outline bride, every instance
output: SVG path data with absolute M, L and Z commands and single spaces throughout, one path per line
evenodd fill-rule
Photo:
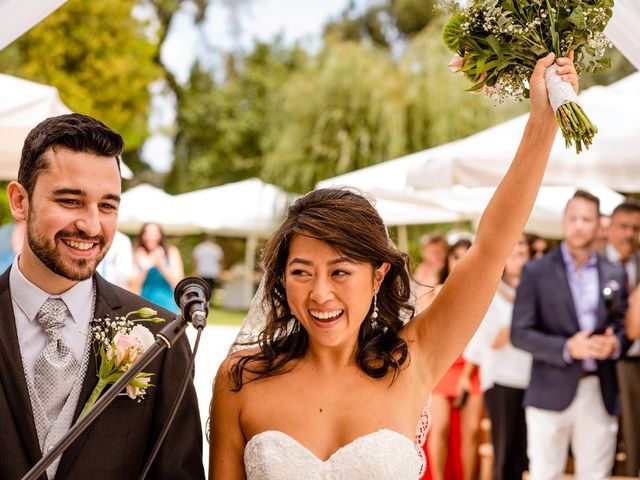
M 555 61 L 552 54 L 539 61 L 530 79 L 531 112 L 523 137 L 511 166 L 486 209 L 477 231 L 476 241 L 457 266 L 430 307 L 405 323 L 412 314 L 407 256 L 399 252 L 388 239 L 385 224 L 365 197 L 345 189 L 324 189 L 311 192 L 291 206 L 286 219 L 267 244 L 262 256 L 265 273 L 262 308 L 264 324 L 256 343 L 235 351 L 223 362 L 216 377 L 211 412 L 210 478 L 215 479 L 412 479 L 418 479 L 425 464 L 421 456 L 426 427 L 426 402 L 432 389 L 471 338 L 494 295 L 505 262 L 524 227 L 541 182 L 557 128 L 555 116 L 548 101 L 543 73 Z M 577 90 L 577 74 L 570 58 L 558 58 L 558 73 Z

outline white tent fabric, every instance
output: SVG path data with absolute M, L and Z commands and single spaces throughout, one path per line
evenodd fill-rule
M 635 67 L 640 70 L 640 37 L 638 33 L 640 30 L 640 2 L 637 0 L 616 0 L 613 9 L 613 15 L 605 31 L 605 33 L 614 44 Z
M 43 120 L 52 116 L 71 113 L 70 109 L 62 102 L 55 87 L 41 84 L 4 74 L 0 74 L 0 179 L 16 179 L 22 148 L 25 139 L 30 130 Z M 131 179 L 133 175 L 131 171 L 125 164 L 121 162 L 121 170 L 123 178 Z
M 12 179 L 16 177 L 23 143 L 29 131 L 41 121 L 48 117 L 72 112 L 60 100 L 57 89 L 53 87 L 36 83 L 7 75 L 0 74 L 0 179 Z
M 554 144 L 544 181 L 545 185 L 568 185 L 605 186 L 619 191 L 630 192 L 640 191 L 640 149 L 637 142 L 640 129 L 640 71 L 608 86 L 597 86 L 584 91 L 579 98 L 584 108 L 599 130 L 590 149 L 578 155 L 573 148 L 566 148 L 559 132 Z M 524 115 L 458 141 L 418 153 L 424 160 L 419 167 L 409 168 L 407 183 L 416 188 L 450 187 L 454 185 L 477 186 L 497 185 L 507 169 L 517 148 L 528 115 Z
M 146 184 L 141 184 L 126 191 L 122 195 L 119 217 L 119 229 L 128 233 L 137 233 L 145 222 L 153 222 L 162 225 L 167 234 L 175 235 L 207 232 L 222 236 L 230 236 L 245 237 L 249 235 L 260 237 L 268 236 L 277 225 L 290 201 L 291 196 L 273 185 L 267 184 L 256 178 L 176 195 L 171 195 L 156 187 Z
M 188 212 L 208 231 L 221 235 L 246 237 L 243 279 L 240 292 L 231 295 L 236 288 L 227 288 L 227 295 L 229 299 L 233 298 L 233 305 L 225 301 L 226 305 L 238 308 L 249 308 L 254 292 L 253 280 L 258 239 L 269 235 L 277 226 L 292 198 L 290 195 L 273 185 L 264 183 L 258 177 L 183 194 L 175 196 L 182 212 Z
M 476 225 L 495 191 L 495 187 L 467 187 L 458 185 L 449 189 L 441 188 L 401 193 L 394 193 L 379 191 L 378 195 L 384 197 L 392 197 L 404 202 L 424 202 L 427 206 L 435 205 L 452 212 L 456 212 Z M 548 238 L 561 238 L 561 220 L 566 203 L 576 191 L 576 187 L 560 186 L 542 186 L 525 229 Z M 624 200 L 623 196 L 606 187 L 593 187 L 586 189 L 591 193 L 597 196 L 600 200 L 602 214 L 610 214 L 616 206 Z
M 264 237 L 271 233 L 281 218 L 290 200 L 290 195 L 273 185 L 264 183 L 258 177 L 246 180 L 181 194 L 175 196 L 179 211 L 184 215 L 189 215 L 200 226 L 205 230 L 223 236 L 246 236 L 250 234 Z
M 458 213 L 446 210 L 433 203 L 428 205 L 422 200 L 415 202 L 402 195 L 398 197 L 395 193 L 405 193 L 412 190 L 407 188 L 407 175 L 411 169 L 419 167 L 424 161 L 420 152 L 397 159 L 385 162 L 324 180 L 317 183 L 316 188 L 339 187 L 351 187 L 375 196 L 375 206 L 382 218 L 388 226 L 446 223 L 464 220 L 463 216 Z
M 207 232 L 222 236 L 244 237 L 247 241 L 245 251 L 244 270 L 239 292 L 233 306 L 239 308 L 248 308 L 254 293 L 253 286 L 255 259 L 258 239 L 268 236 L 277 226 L 291 200 L 291 196 L 273 185 L 267 184 L 256 178 L 245 180 L 173 196 L 157 188 L 147 184 L 138 185 L 123 193 L 119 216 L 119 229 L 129 234 L 138 234 L 144 223 L 150 222 L 159 223 L 167 234 L 177 235 Z
M 0 50 L 12 42 L 43 19 L 52 12 L 66 2 L 66 0 L 0 0 Z
M 190 210 L 182 211 L 175 197 L 149 184 L 141 184 L 128 190 L 122 194 L 119 215 L 118 229 L 126 233 L 138 234 L 144 224 L 150 222 L 160 224 L 165 232 L 170 235 L 188 234 L 202 232 L 203 228 L 191 221 Z

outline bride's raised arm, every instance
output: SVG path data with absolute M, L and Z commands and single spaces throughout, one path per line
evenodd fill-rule
M 412 349 L 412 355 L 428 384 L 432 387 L 464 348 L 479 324 L 494 294 L 507 258 L 523 229 L 529 216 L 543 177 L 552 145 L 558 128 L 554 113 L 548 101 L 544 75 L 546 69 L 555 61 L 553 53 L 538 61 L 530 80 L 530 115 L 519 146 L 511 165 L 484 212 L 478 227 L 476 239 L 469 251 L 460 260 L 431 305 L 412 320 L 406 327 L 407 339 L 417 341 L 417 347 Z M 570 58 L 560 58 L 556 60 L 560 67 L 558 71 L 564 81 L 571 82 L 577 92 L 577 74 Z

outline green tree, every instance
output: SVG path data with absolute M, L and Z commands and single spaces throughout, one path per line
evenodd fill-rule
M 59 89 L 62 100 L 73 110 L 97 117 L 122 134 L 129 152 L 138 148 L 146 138 L 150 96 L 148 87 L 151 82 L 161 77 L 162 72 L 153 61 L 157 47 L 146 34 L 149 24 L 131 15 L 132 8 L 136 5 L 136 0 L 74 0 L 65 4 L 30 31 L 0 53 L 0 71 L 35 81 L 54 85 Z
M 355 2 L 351 1 L 337 18 L 328 22 L 324 28 L 325 37 L 346 41 L 369 41 L 375 45 L 387 48 L 404 41 L 418 33 L 428 25 L 434 17 L 433 9 L 434 5 L 434 0 L 387 0 L 371 4 L 362 12 L 358 11 Z
M 262 168 L 263 154 L 263 136 L 268 126 L 266 116 L 274 96 L 287 77 L 305 61 L 306 54 L 298 48 L 286 49 L 277 42 L 273 44 L 257 43 L 250 54 L 227 67 L 226 79 L 216 82 L 212 72 L 203 70 L 198 63 L 193 68 L 189 83 L 181 90 L 177 124 L 180 129 L 175 142 L 174 163 L 166 182 L 167 190 L 175 192 L 206 187 L 259 175 Z
M 410 41 L 404 56 L 397 60 L 386 50 L 369 44 L 349 42 L 328 42 L 319 56 L 304 69 L 292 76 L 279 94 L 279 98 L 270 114 L 263 178 L 288 190 L 302 192 L 309 190 L 320 180 L 374 164 L 465 136 L 523 111 L 524 107 L 518 104 L 497 107 L 486 98 L 469 94 L 464 79 L 451 73 L 447 67 L 450 56 L 441 40 L 441 19 L 428 27 Z
M 513 117 L 527 110 L 526 105 L 518 102 L 507 102 L 503 104 L 497 104 L 483 95 L 470 93 L 466 90 L 471 86 L 463 76 L 451 72 L 447 66 L 452 56 L 440 38 L 445 18 L 438 17 L 425 29 L 413 38 L 400 62 L 405 84 L 403 91 L 406 97 L 408 134 L 407 152 L 413 152 L 461 138 Z
M 435 2 L 432 0 L 389 0 L 387 8 L 388 12 L 394 20 L 395 26 L 402 35 L 411 36 L 420 32 L 433 20 L 434 16 L 433 10 Z
M 305 68 L 292 76 L 279 93 L 269 116 L 269 127 L 265 140 L 267 153 L 262 177 L 288 190 L 302 192 L 310 189 L 318 181 L 329 176 L 350 171 L 402 154 L 406 151 L 406 126 L 403 111 L 403 85 L 396 65 L 387 50 L 356 42 L 328 42 L 319 56 Z

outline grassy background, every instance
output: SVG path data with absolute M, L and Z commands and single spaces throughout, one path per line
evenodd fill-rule
M 215 298 L 212 306 L 210 309 L 208 317 L 208 324 L 214 325 L 237 326 L 239 327 L 242 323 L 248 311 L 240 310 L 231 310 L 223 308 L 219 300 Z

